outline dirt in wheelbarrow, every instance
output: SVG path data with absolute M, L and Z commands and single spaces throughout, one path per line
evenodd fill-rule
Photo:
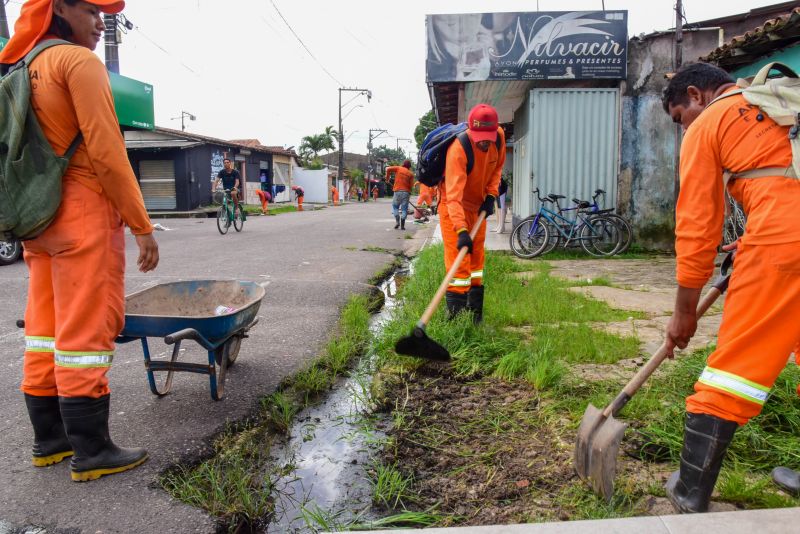
M 577 520 L 615 515 L 575 474 L 572 457 L 576 431 L 568 418 L 548 409 L 554 400 L 539 395 L 529 383 L 491 378 L 467 379 L 457 376 L 446 364 L 426 366 L 390 386 L 384 398 L 392 400 L 393 427 L 388 433 L 392 446 L 384 448 L 381 462 L 393 467 L 411 484 L 402 499 L 407 510 L 435 512 L 440 526 L 459 526 Z M 618 472 L 638 487 L 661 487 L 669 474 L 667 463 L 645 462 L 627 456 L 619 458 Z M 622 506 L 621 515 L 655 515 L 673 512 L 666 498 L 636 492 L 636 497 Z

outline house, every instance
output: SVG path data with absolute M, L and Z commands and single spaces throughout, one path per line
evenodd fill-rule
M 141 187 L 147 209 L 151 211 L 190 211 L 212 202 L 212 186 L 225 158 L 231 159 L 243 180 L 242 188 L 245 202 L 257 204 L 256 190 L 261 187 L 260 175 L 266 175 L 266 186 L 283 192 L 277 195 L 278 201 L 289 201 L 292 173 L 297 157 L 293 151 L 277 147 L 262 146 L 257 140 L 230 141 L 156 126 L 153 131 L 125 131 L 125 140 L 130 161 Z
M 496 107 L 509 145 L 507 162 L 513 171 L 512 218 L 516 222 L 538 210 L 537 187 L 542 197 L 551 193 L 587 200 L 597 188 L 606 191 L 605 203 L 631 220 L 637 242 L 647 248 L 672 249 L 674 236 L 674 207 L 678 189 L 677 166 L 681 133 L 662 109 L 661 94 L 667 82 L 665 74 L 673 71 L 674 29 L 628 38 L 626 10 L 583 12 L 488 13 L 460 15 L 428 15 L 427 20 L 428 46 L 427 77 L 431 102 L 439 124 L 465 121 L 470 108 L 483 101 Z M 794 10 L 798 2 L 786 2 L 738 14 L 685 25 L 682 44 L 684 64 L 705 57 L 733 36 Z M 744 49 L 734 48 L 732 58 Z

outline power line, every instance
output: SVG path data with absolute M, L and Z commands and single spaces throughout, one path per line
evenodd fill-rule
M 322 63 L 318 60 L 293 29 L 281 12 L 278 8 L 274 0 L 270 0 L 273 7 L 285 24 L 301 45 L 311 57 L 332 80 L 336 82 L 339 87 L 345 86 L 334 76 L 328 71 Z

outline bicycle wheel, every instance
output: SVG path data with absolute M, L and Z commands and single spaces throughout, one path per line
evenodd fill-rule
M 510 236 L 510 246 L 515 255 L 519 257 L 528 259 L 533 258 L 541 254 L 548 244 L 549 238 L 549 230 L 545 224 L 543 224 L 541 219 L 536 220 L 533 216 L 522 221 L 515 227 Z
M 615 254 L 621 244 L 621 234 L 617 225 L 612 219 L 605 217 L 595 217 L 584 221 L 579 231 L 579 240 L 581 245 L 584 250 L 591 255 L 601 257 L 607 257 Z
M 620 232 L 620 247 L 614 254 L 621 254 L 627 251 L 632 243 L 633 235 L 632 228 L 629 222 L 623 217 L 614 213 L 610 213 L 605 216 L 615 222 Z
M 227 207 L 223 205 L 218 209 L 217 216 L 217 226 L 218 230 L 222 235 L 226 234 L 230 225 L 228 218 L 228 212 Z
M 236 231 L 240 233 L 243 228 L 244 220 L 241 206 L 236 206 L 234 210 L 233 219 L 233 224 Z
M 549 253 L 561 244 L 562 236 L 557 227 L 550 221 L 545 219 L 542 219 L 539 221 L 547 226 L 548 234 L 547 245 L 540 255 L 544 255 Z

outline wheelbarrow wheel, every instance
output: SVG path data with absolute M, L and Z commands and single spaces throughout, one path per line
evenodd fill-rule
M 232 366 L 237 359 L 241 344 L 242 337 L 236 335 L 232 337 L 215 351 L 215 359 L 217 364 L 221 366 L 223 361 L 223 357 L 226 349 L 228 353 L 228 358 L 227 367 Z

